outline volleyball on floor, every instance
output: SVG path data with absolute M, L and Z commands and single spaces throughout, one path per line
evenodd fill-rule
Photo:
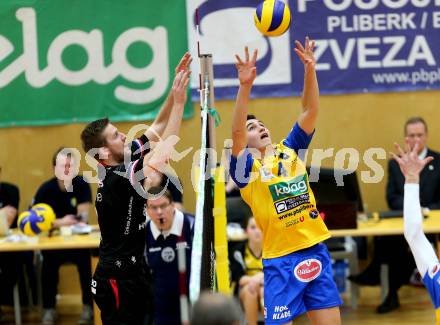
M 39 233 L 50 230 L 52 223 L 56 218 L 55 214 L 53 210 L 49 205 L 43 203 L 34 205 L 31 209 L 20 214 L 18 221 L 18 225 L 20 229 L 25 235 L 32 236 L 38 235 Z
M 285 3 L 279 0 L 265 0 L 257 6 L 254 16 L 254 21 L 257 28 L 261 33 L 267 36 L 279 36 L 286 32 L 290 26 L 291 20 L 291 16 L 289 8 Z

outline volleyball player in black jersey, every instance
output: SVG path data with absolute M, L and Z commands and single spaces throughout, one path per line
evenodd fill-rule
M 192 58 L 187 52 L 177 67 L 172 89 L 163 107 L 154 122 L 141 137 L 127 144 L 126 136 L 106 119 L 97 120 L 86 126 L 81 135 L 84 150 L 91 155 L 95 154 L 100 164 L 98 171 L 99 184 L 95 203 L 101 234 L 101 241 L 99 249 L 99 262 L 92 280 L 92 291 L 95 300 L 101 311 L 101 317 L 104 325 L 113 324 L 147 324 L 151 315 L 151 292 L 143 256 L 145 247 L 146 229 L 146 217 L 145 213 L 146 195 L 144 188 L 148 181 L 148 177 L 165 167 L 173 148 L 166 139 L 170 136 L 177 135 L 179 131 L 186 98 L 190 72 L 188 68 Z M 165 140 L 156 142 L 156 149 L 150 150 L 150 142 L 157 141 L 161 138 Z M 124 161 L 124 157 L 131 157 Z

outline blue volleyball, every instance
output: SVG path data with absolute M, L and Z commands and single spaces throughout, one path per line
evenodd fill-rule
M 42 232 L 50 229 L 55 218 L 55 214 L 53 210 L 49 205 L 45 204 L 37 204 L 31 209 L 20 214 L 18 220 L 18 226 L 21 231 L 25 234 L 29 236 L 33 236 L 37 235 Z
M 254 16 L 254 21 L 257 28 L 260 32 L 267 36 L 279 36 L 286 32 L 290 26 L 291 20 L 291 16 L 289 8 L 285 3 L 279 0 L 265 0 L 257 6 Z

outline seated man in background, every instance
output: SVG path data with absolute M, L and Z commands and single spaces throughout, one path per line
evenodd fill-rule
M 181 314 L 185 312 L 187 316 L 188 311 L 181 310 L 180 301 L 180 296 L 188 293 L 191 259 L 191 253 L 193 234 L 194 218 L 193 216 L 182 212 L 174 207 L 171 193 L 166 189 L 159 187 L 149 188 L 149 194 L 156 197 L 147 199 L 147 212 L 150 219 L 146 226 L 147 230 L 146 247 L 146 261 L 152 272 L 154 301 L 154 325 L 180 325 L 185 319 L 181 319 Z M 184 254 L 186 267 L 186 272 L 185 276 L 179 278 L 179 249 L 184 250 Z M 178 282 L 183 280 L 185 283 Z
M 6 234 L 7 228 L 13 227 L 13 225 L 17 223 L 17 217 L 19 202 L 19 192 L 18 187 L 12 184 L 4 182 L 0 182 L 0 237 Z M 0 254 L 0 287 L 1 289 L 0 304 L 10 300 L 12 296 L 12 290 L 18 279 L 20 262 L 19 264 L 20 254 L 18 253 L 14 253 L 5 252 Z M 0 166 L 0 180 L 2 170 Z M 0 318 L 1 316 L 1 310 L 0 312 Z
M 232 281 L 239 286 L 239 297 L 245 312 L 246 320 L 248 325 L 256 325 L 258 321 L 258 315 L 264 305 L 262 302 L 264 295 L 264 280 L 262 260 L 262 235 L 261 231 L 257 226 L 254 217 L 249 217 L 244 224 L 246 233 L 248 239 L 244 242 L 237 244 L 234 248 L 230 255 L 231 264 Z
M 398 290 L 404 284 L 408 283 L 409 279 L 415 268 L 415 263 L 403 235 L 391 236 L 376 237 L 373 260 L 363 273 L 352 278 L 356 283 L 371 285 L 379 284 L 380 280 L 380 264 L 388 265 L 389 292 L 382 304 L 377 307 L 377 313 L 387 313 L 399 307 Z M 420 203 L 423 208 L 436 209 L 440 209 L 440 154 L 427 148 L 428 128 L 424 119 L 420 117 L 414 117 L 407 120 L 404 127 L 405 141 L 412 150 L 417 143 L 417 154 L 419 159 L 422 160 L 429 156 L 435 159 L 427 163 L 420 174 Z M 386 196 L 389 208 L 392 210 L 403 210 L 404 198 L 404 190 L 405 178 L 401 171 L 397 162 L 393 158 L 388 165 L 388 179 Z
M 42 184 L 35 195 L 33 204 L 42 203 L 46 203 L 52 207 L 56 215 L 56 219 L 53 223 L 53 228 L 59 228 L 65 226 L 71 226 L 81 222 L 87 222 L 91 203 L 91 190 L 89 184 L 84 181 L 81 176 L 73 177 L 74 164 L 77 164 L 72 155 L 62 148 L 59 148 L 55 153 L 52 160 L 54 171 L 56 176 Z M 43 306 L 44 309 L 42 321 L 43 325 L 50 325 L 55 323 L 57 315 L 55 310 L 57 289 L 59 277 L 59 269 L 62 264 L 69 262 L 76 264 L 79 274 L 82 292 L 83 310 L 78 324 L 88 324 L 92 321 L 93 315 L 92 302 L 92 295 L 90 290 L 91 276 L 91 255 L 88 249 L 70 249 L 68 250 L 46 250 L 42 251 L 43 258 L 42 271 L 42 284 Z

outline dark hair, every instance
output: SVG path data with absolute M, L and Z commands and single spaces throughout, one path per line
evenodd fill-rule
M 256 116 L 252 114 L 248 114 L 247 116 L 247 120 L 256 119 L 258 118 Z
M 411 124 L 423 123 L 422 124 L 424 125 L 426 133 L 428 133 L 428 127 L 426 121 L 421 117 L 410 117 L 406 122 L 404 128 L 404 133 L 406 136 L 407 132 L 407 126 Z
M 192 310 L 191 325 L 239 325 L 240 321 L 240 311 L 238 306 L 232 298 L 219 293 L 205 292 L 200 295 L 199 300 L 194 305 Z
M 162 193 L 163 193 L 162 195 L 166 197 L 169 201 L 171 203 L 175 202 L 174 201 L 170 191 L 161 186 L 154 186 L 156 187 L 152 187 L 147 191 L 149 195 L 153 195 L 156 196 Z M 148 198 L 147 201 L 148 203 Z
M 55 167 L 56 165 L 57 158 L 59 154 L 63 151 L 67 149 L 68 148 L 63 147 L 59 147 L 55 152 L 52 157 L 52 166 Z M 69 152 L 65 152 L 65 155 L 68 157 L 72 157 L 72 154 Z
M 250 215 L 248 215 L 242 219 L 241 225 L 243 229 L 246 229 L 248 225 L 251 218 L 255 218 L 254 217 L 251 213 Z
M 106 141 L 102 133 L 107 126 L 110 122 L 108 118 L 104 118 L 102 119 L 96 120 L 88 124 L 84 129 L 81 134 L 82 146 L 85 152 L 88 153 L 91 149 L 95 148 L 99 148 L 105 145 Z

